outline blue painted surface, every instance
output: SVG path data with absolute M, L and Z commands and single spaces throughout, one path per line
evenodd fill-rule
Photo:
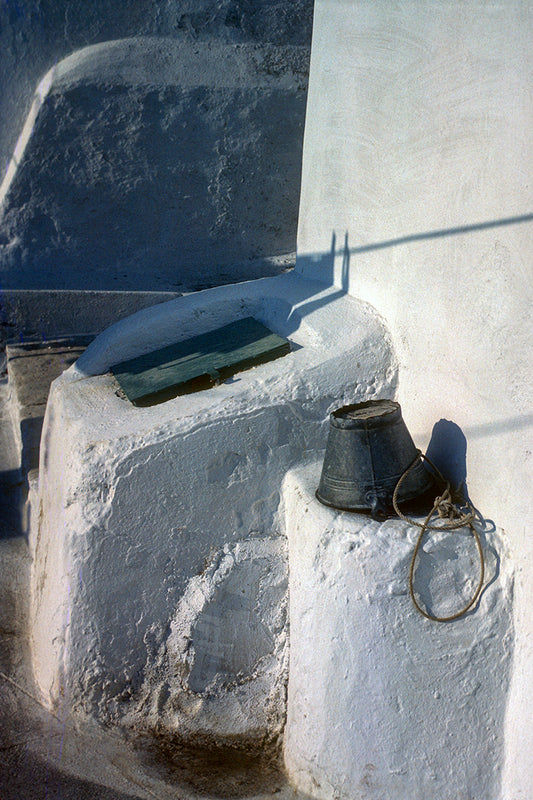
M 162 402 L 176 396 L 207 388 L 230 377 L 236 373 L 283 356 L 290 351 L 289 341 L 271 331 L 255 319 L 248 317 L 158 350 L 113 366 L 111 370 L 128 399 L 137 405 L 147 406 Z

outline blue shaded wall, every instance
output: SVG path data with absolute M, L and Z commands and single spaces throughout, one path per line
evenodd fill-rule
M 27 145 L 11 163 L 11 177 L 0 194 L 0 284 L 3 288 L 175 290 L 189 289 L 280 272 L 290 263 L 284 255 L 295 251 L 312 11 L 311 0 L 257 2 L 220 0 L 156 3 L 146 0 L 118 5 L 108 2 L 7 0 L 1 5 L 0 96 L 0 157 L 7 170 L 39 82 L 53 66 Z M 108 59 L 105 48 L 94 55 L 85 46 L 118 39 Z M 67 65 L 81 53 L 80 64 L 64 69 L 64 57 L 74 52 Z M 221 52 L 219 73 L 212 67 Z M 152 47 L 156 66 L 151 76 Z

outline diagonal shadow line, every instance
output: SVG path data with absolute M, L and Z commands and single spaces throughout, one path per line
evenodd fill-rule
M 464 433 L 470 438 L 481 438 L 490 435 L 495 435 L 510 432 L 527 427 L 533 426 L 533 414 L 522 415 L 501 420 L 497 420 L 467 427 L 464 429 Z
M 451 228 L 419 233 L 411 234 L 401 237 L 371 244 L 349 248 L 349 253 L 354 254 L 363 253 L 409 243 L 413 242 L 469 233 L 504 226 L 524 223 L 533 221 L 533 213 L 529 213 L 523 215 L 505 218 Z M 344 255 L 346 251 L 346 247 L 341 250 L 336 251 L 336 255 Z

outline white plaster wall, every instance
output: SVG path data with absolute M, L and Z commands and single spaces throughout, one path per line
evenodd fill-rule
M 43 430 L 36 531 L 31 534 L 34 553 L 32 584 L 32 647 L 34 674 L 47 704 L 67 710 L 83 710 L 101 720 L 134 724 L 189 743 L 243 741 L 257 745 L 279 735 L 284 722 L 287 669 L 287 564 L 285 526 L 279 511 L 281 483 L 289 467 L 316 454 L 325 445 L 327 413 L 341 403 L 395 394 L 396 364 L 385 326 L 368 306 L 334 289 L 292 274 L 205 291 L 141 311 L 117 323 L 94 340 L 77 364 L 53 383 Z M 242 373 L 222 385 L 149 408 L 137 408 L 118 396 L 109 365 L 251 314 L 291 341 L 293 351 L 283 358 Z
M 247 0 L 167 0 L 163 3 L 152 0 L 130 0 L 126 3 L 117 3 L 111 0 L 10 0 L 0 5 L 0 29 L 2 33 L 2 46 L 0 50 L 0 82 L 2 86 L 0 97 L 0 171 L 7 167 L 25 118 L 30 109 L 35 88 L 42 75 L 54 64 L 80 48 L 115 39 L 142 36 L 171 37 L 183 43 L 214 41 L 222 43 L 271 43 L 277 45 L 311 45 L 312 0 L 258 0 L 252 4 Z
M 517 568 L 516 611 L 517 650 L 505 728 L 507 759 L 502 795 L 507 800 L 530 798 L 533 779 L 533 717 L 523 711 L 533 703 L 533 629 L 530 612 L 533 601 L 532 488 L 531 484 L 532 424 L 531 324 L 533 228 L 531 196 L 533 161 L 532 49 L 533 9 L 529 2 L 361 2 L 357 0 L 316 0 L 299 225 L 297 269 L 311 277 L 334 282 L 373 305 L 389 324 L 400 364 L 398 398 L 407 424 L 419 447 L 428 447 L 435 424 L 444 419 L 459 427 L 441 427 L 466 445 L 466 480 L 471 499 L 486 517 L 494 519 L 504 530 Z M 453 441 L 444 436 L 430 445 L 435 458 L 448 468 L 462 459 Z
M 169 37 L 136 37 L 87 46 L 53 65 L 40 82 L 0 189 L 0 283 L 4 289 L 72 289 L 187 290 L 282 272 L 293 263 L 282 257 L 295 251 L 309 48 L 289 45 L 179 41 Z

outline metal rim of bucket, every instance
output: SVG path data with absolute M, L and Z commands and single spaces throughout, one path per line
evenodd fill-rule
M 401 409 L 400 404 L 395 401 L 394 400 L 373 400 L 347 405 L 333 411 L 330 415 L 330 422 L 335 428 L 352 429 L 361 429 L 377 427 L 389 425 L 397 420 L 401 420 Z M 350 413 L 355 411 L 361 412 L 361 416 L 353 417 L 349 416 Z M 376 412 L 380 407 L 384 410 L 378 414 L 370 412 Z M 363 414 L 368 409 L 368 415 Z

